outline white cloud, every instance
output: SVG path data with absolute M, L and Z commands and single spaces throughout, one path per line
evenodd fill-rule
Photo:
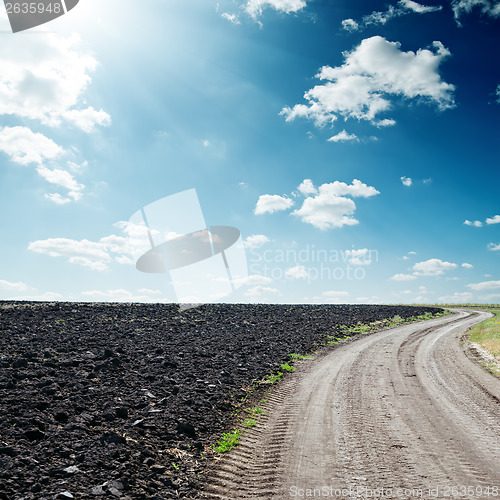
M 221 14 L 222 17 L 232 23 L 238 25 L 240 24 L 239 17 L 234 14 L 232 14 L 225 12 Z
M 270 240 L 267 236 L 263 235 L 250 235 L 244 240 L 244 244 L 245 248 L 258 248 L 269 242 L 270 242 Z
M 108 290 L 90 290 L 81 292 L 81 295 L 88 300 L 96 301 L 117 302 L 164 302 L 156 296 L 162 292 L 145 289 L 138 290 L 138 294 L 135 294 L 125 289 L 110 289 Z
M 330 137 L 327 142 L 359 142 L 359 138 L 354 134 L 348 134 L 346 130 L 342 130 L 342 131 L 334 136 Z
M 33 290 L 33 288 L 26 284 L 22 282 L 11 282 L 4 280 L 0 280 L 0 289 L 3 290 L 19 292 L 25 292 L 23 291 Z
M 449 296 L 443 296 L 438 299 L 440 302 L 449 303 L 466 303 L 471 302 L 474 296 L 472 293 L 468 292 L 455 292 L 453 295 Z
M 298 191 L 304 195 L 306 195 L 317 194 L 317 190 L 314 185 L 311 179 L 304 179 L 304 181 L 299 185 L 298 190 Z
M 396 121 L 393 119 L 384 119 L 374 123 L 378 128 L 385 127 L 393 126 L 396 125 Z
M 63 238 L 51 238 L 46 240 L 40 240 L 32 242 L 28 246 L 28 250 L 38 253 L 48 255 L 51 257 L 66 257 L 70 263 L 77 264 L 94 270 L 101 271 L 107 269 L 110 257 L 105 245 L 101 243 L 92 242 L 84 239 L 80 241 Z
M 281 293 L 275 288 L 260 286 L 260 285 L 252 288 L 248 290 L 245 294 L 245 296 L 250 297 L 248 298 L 255 299 L 260 298 L 263 296 L 271 294 L 273 295 Z
M 412 179 L 404 176 L 400 178 L 402 179 L 401 180 L 403 185 L 409 187 L 411 186 L 413 182 Z
M 86 133 L 92 132 L 96 126 L 109 126 L 111 123 L 111 118 L 104 110 L 96 110 L 92 107 L 80 110 L 76 110 L 74 109 L 65 111 L 62 116 L 67 120 L 71 122 Z
M 345 291 L 327 291 L 322 293 L 322 296 L 328 298 L 346 297 L 350 295 L 349 292 Z
M 40 133 L 34 133 L 31 129 L 21 126 L 16 126 L 12 127 L 5 127 L 0 130 L 0 150 L 10 156 L 11 160 L 21 165 L 36 164 L 41 165 L 44 161 L 54 159 L 63 154 L 64 150 L 53 141 Z
M 332 183 L 321 185 L 318 190 L 318 194 L 305 199 L 301 208 L 291 213 L 301 218 L 303 222 L 308 223 L 322 230 L 339 227 L 346 225 L 355 225 L 360 222 L 353 217 L 356 209 L 355 201 L 345 196 L 368 198 L 380 194 L 375 188 L 367 185 L 356 179 L 349 185 L 342 182 L 336 181 Z
M 65 38 L 47 31 L 43 36 L 4 37 L 0 46 L 0 66 L 2 70 L 0 77 L 0 115 L 15 115 L 19 117 L 38 120 L 45 125 L 58 126 L 64 121 L 72 122 L 86 132 L 90 131 L 97 125 L 109 125 L 110 116 L 102 110 L 97 111 L 91 107 L 82 107 L 81 98 L 91 81 L 90 73 L 96 69 L 98 63 L 93 57 L 78 52 L 76 48 L 78 40 L 76 36 Z
M 442 6 L 425 6 L 418 3 L 412 0 L 400 0 L 399 4 L 414 12 L 419 13 L 428 13 L 440 11 L 442 10 Z
M 73 201 L 71 198 L 65 197 L 58 193 L 49 193 L 44 195 L 45 198 L 58 205 L 65 205 Z
M 495 216 L 491 218 L 487 218 L 486 220 L 486 224 L 490 225 L 493 224 L 499 224 L 500 222 L 500 215 L 495 215 Z
M 498 244 L 491 243 L 489 244 L 488 244 L 487 248 L 492 251 L 500 251 L 500 243 Z
M 474 266 L 468 263 L 464 263 L 463 262 L 462 267 L 468 269 L 472 269 Z
M 481 221 L 477 220 L 475 221 L 465 220 L 464 223 L 464 225 L 476 227 L 482 227 L 483 225 Z
M 245 9 L 254 19 L 262 15 L 262 12 L 265 7 L 276 9 L 275 10 L 289 14 L 298 12 L 304 9 L 307 5 L 305 0 L 247 0 L 245 7 Z
M 468 14 L 475 8 L 478 8 L 484 14 L 496 18 L 500 17 L 500 2 L 496 1 L 484 0 L 452 0 L 452 6 L 455 18 L 458 21 L 460 17 L 463 13 Z
M 357 31 L 359 28 L 359 24 L 354 20 L 350 18 L 342 21 L 342 26 L 344 30 L 354 32 L 352 31 Z
M 402 274 L 397 274 L 393 275 L 390 279 L 394 281 L 411 281 L 417 279 L 416 276 L 407 274 L 404 274 L 400 273 Z
M 429 260 L 417 263 L 413 266 L 414 274 L 418 276 L 437 276 L 442 275 L 446 271 L 454 269 L 458 267 L 457 264 L 444 261 L 435 258 Z
M 296 266 L 291 268 L 289 268 L 285 271 L 285 275 L 287 278 L 294 279 L 306 279 L 310 276 L 305 266 L 299 265 Z
M 496 89 L 497 103 L 499 103 L 500 105 L 500 84 L 499 84 Z
M 294 202 L 290 199 L 286 197 L 277 195 L 261 195 L 258 200 L 255 208 L 254 213 L 257 215 L 268 213 L 273 213 L 277 211 L 285 210 L 293 206 Z
M 488 281 L 484 282 L 476 283 L 466 285 L 467 287 L 472 289 L 476 291 L 480 291 L 491 290 L 500 289 L 500 281 Z
M 394 18 L 400 17 L 414 13 L 420 14 L 424 14 L 441 11 L 443 6 L 429 6 L 423 5 L 412 0 L 400 0 L 396 6 L 390 5 L 385 12 L 375 11 L 368 15 L 364 16 L 360 22 L 358 22 L 352 19 L 347 19 L 342 22 L 343 29 L 350 31 L 354 31 L 363 29 L 371 25 L 381 24 L 383 25 Z
M 283 108 L 280 114 L 285 116 L 287 121 L 291 121 L 298 117 L 314 120 L 317 126 L 335 122 L 339 116 L 361 120 L 367 120 L 376 126 L 380 114 L 391 109 L 390 97 L 402 97 L 408 99 L 419 99 L 435 104 L 442 110 L 454 107 L 453 94 L 455 87 L 443 81 L 438 72 L 439 64 L 451 54 L 440 42 L 434 42 L 432 49 L 420 49 L 416 52 L 402 52 L 400 42 L 390 42 L 381 36 L 375 36 L 362 41 L 360 45 L 350 52 L 344 53 L 345 63 L 338 67 L 324 66 L 315 77 L 327 82 L 307 91 L 304 96 L 308 103 Z
M 348 259 L 348 262 L 353 265 L 356 266 L 370 265 L 372 263 L 371 256 L 371 252 L 365 248 L 366 249 L 352 250 L 345 250 L 345 254 Z
M 37 167 L 37 173 L 50 183 L 67 189 L 69 197 L 76 201 L 81 198 L 82 194 L 81 193 L 85 186 L 78 183 L 70 173 L 59 169 L 49 169 L 43 166 Z M 50 199 L 60 204 L 63 199 L 62 197 L 59 199 L 56 194 L 46 196 Z
M 254 274 L 242 279 L 238 279 L 234 280 L 238 285 L 245 285 L 250 286 L 263 285 L 271 283 L 273 281 L 270 277 L 258 275 Z
M 65 238 L 52 238 L 30 242 L 28 250 L 53 257 L 67 258 L 68 262 L 99 271 L 105 271 L 113 260 L 120 264 L 135 265 L 135 260 L 142 254 L 151 249 L 146 226 L 119 220 L 114 226 L 122 230 L 125 236 L 121 236 L 113 234 L 103 237 L 98 242 L 86 240 L 76 240 Z M 175 233 L 166 233 L 162 241 L 166 241 L 179 235 Z M 152 236 L 157 237 L 161 233 L 152 230 Z M 62 198 L 59 203 L 65 203 Z M 57 195 L 53 195 L 56 201 Z

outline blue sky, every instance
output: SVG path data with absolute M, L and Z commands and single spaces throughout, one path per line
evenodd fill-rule
M 175 301 L 178 297 L 168 274 L 144 274 L 135 269 L 133 229 L 128 222 L 133 213 L 154 201 L 190 189 L 196 189 L 206 224 L 238 227 L 246 246 L 248 277 L 240 279 L 235 293 L 219 300 L 234 302 L 309 303 L 371 303 L 500 302 L 500 119 L 500 2 L 485 0 L 402 1 L 292 0 L 149 0 L 136 7 L 117 0 L 82 0 L 72 11 L 47 25 L 12 35 L 5 12 L 0 13 L 0 199 L 2 210 L 0 299 L 136 301 Z

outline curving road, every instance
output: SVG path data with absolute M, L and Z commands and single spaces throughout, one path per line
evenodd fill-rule
M 500 381 L 466 356 L 459 338 L 469 327 L 487 318 L 490 314 L 459 311 L 455 315 L 387 330 L 352 341 L 313 361 L 305 363 L 273 392 L 265 416 L 256 427 L 245 435 L 240 446 L 224 456 L 213 471 L 205 497 L 238 500 L 245 498 L 278 499 L 303 498 L 500 498 Z

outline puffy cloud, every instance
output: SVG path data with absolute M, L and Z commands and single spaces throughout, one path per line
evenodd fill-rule
M 490 243 L 487 248 L 492 251 L 500 251 L 500 243 L 498 244 Z
M 125 289 L 110 289 L 108 290 L 90 290 L 81 292 L 81 294 L 86 300 L 112 302 L 164 302 L 163 300 L 158 298 L 158 297 L 162 292 L 154 290 L 144 289 L 137 290 L 137 294 Z
M 442 10 L 442 6 L 426 6 L 418 3 L 412 0 L 401 0 L 398 4 L 414 12 L 422 14 L 423 13 L 428 13 L 440 11 Z
M 37 171 L 39 174 L 41 176 L 50 183 L 63 187 L 69 191 L 69 195 L 72 199 L 77 200 L 81 197 L 81 191 L 83 190 L 84 186 L 76 181 L 72 174 L 66 171 L 59 169 L 54 169 L 52 170 L 42 166 L 37 167 Z
M 245 291 L 245 296 L 250 297 L 248 298 L 255 299 L 260 298 L 263 296 L 271 294 L 273 295 L 278 294 L 280 294 L 279 290 L 275 288 L 261 286 L 261 284 L 250 289 L 246 292 Z
M 22 282 L 11 282 L 4 280 L 0 280 L 0 289 L 3 290 L 18 292 L 22 292 L 30 290 L 32 290 L 32 287 Z
M 234 14 L 232 14 L 225 12 L 221 14 L 222 17 L 232 23 L 238 25 L 240 24 L 239 17 Z
M 348 262 L 353 265 L 356 266 L 370 265 L 372 262 L 371 258 L 372 256 L 370 250 L 365 248 L 366 249 L 352 250 L 345 250 L 345 254 L 348 259 Z
M 106 112 L 89 107 L 82 107 L 81 98 L 91 80 L 90 73 L 96 69 L 97 61 L 89 55 L 79 53 L 76 48 L 78 37 L 65 38 L 53 33 L 47 32 L 42 36 L 5 37 L 0 46 L 0 66 L 2 70 L 0 77 L 0 115 L 14 115 L 24 118 L 39 120 L 45 125 L 58 126 L 64 121 L 69 121 L 88 133 L 97 125 L 108 125 L 111 119 Z
M 354 134 L 348 134 L 346 130 L 342 130 L 342 131 L 334 136 L 331 137 L 327 140 L 330 142 L 359 142 L 359 138 Z
M 393 119 L 384 119 L 374 123 L 378 128 L 384 127 L 388 127 L 396 125 L 396 121 Z
M 444 261 L 435 258 L 429 260 L 417 263 L 413 266 L 414 274 L 422 276 L 438 276 L 444 274 L 446 271 L 454 269 L 458 267 L 457 264 Z
M 263 235 L 250 235 L 252 236 L 248 236 L 244 241 L 244 244 L 245 248 L 258 248 L 269 242 L 270 242 L 270 240 L 267 236 Z
M 400 178 L 402 179 L 401 180 L 403 185 L 409 187 L 411 186 L 413 182 L 412 179 L 404 176 Z
M 495 215 L 495 216 L 491 218 L 487 218 L 486 220 L 486 224 L 490 225 L 493 224 L 499 224 L 500 222 L 500 215 Z
M 40 240 L 32 242 L 28 245 L 28 250 L 53 257 L 66 257 L 70 263 L 77 264 L 98 271 L 106 270 L 111 259 L 108 250 L 104 244 L 90 241 L 85 239 L 80 241 L 64 238 L 51 238 L 46 240 Z
M 339 116 L 361 120 L 367 120 L 376 126 L 380 114 L 391 109 L 390 97 L 403 97 L 407 99 L 420 99 L 435 104 L 442 110 L 454 107 L 453 94 L 455 87 L 443 81 L 438 72 L 439 64 L 451 54 L 440 42 L 434 42 L 432 49 L 419 49 L 416 53 L 411 51 L 403 52 L 399 42 L 391 42 L 380 36 L 375 36 L 364 40 L 353 50 L 344 54 L 345 62 L 342 66 L 336 67 L 324 66 L 315 77 L 326 82 L 307 91 L 304 96 L 307 103 L 283 108 L 281 113 L 289 122 L 298 117 L 311 119 L 319 126 L 335 122 Z
M 298 186 L 298 191 L 304 195 L 306 195 L 317 194 L 317 190 L 314 185 L 311 179 L 306 179 Z
M 463 268 L 468 269 L 472 269 L 474 266 L 468 263 L 463 263 L 462 266 Z
M 463 13 L 468 14 L 474 9 L 476 8 L 480 10 L 482 14 L 490 16 L 496 18 L 500 17 L 500 1 L 480 0 L 452 0 L 452 6 L 455 18 L 459 23 L 459 19 Z
M 275 10 L 289 14 L 298 12 L 304 9 L 307 5 L 305 0 L 247 0 L 245 7 L 245 9 L 254 19 L 262 15 L 263 9 L 267 7 L 275 9 Z
M 151 248 L 147 234 L 148 230 L 144 224 L 134 224 L 127 221 L 120 221 L 113 225 L 122 230 L 125 236 L 121 236 L 113 234 L 103 237 L 99 241 L 79 240 L 64 238 L 52 238 L 31 242 L 28 246 L 28 250 L 53 257 L 67 258 L 68 262 L 99 271 L 107 270 L 113 259 L 120 264 L 135 265 L 136 259 Z M 167 233 L 163 235 L 162 241 L 167 241 L 180 235 L 173 233 Z M 156 238 L 161 234 L 154 230 L 150 233 Z M 59 202 L 64 203 L 64 199 Z
M 354 20 L 350 18 L 342 21 L 342 26 L 344 30 L 349 31 L 357 31 L 360 27 L 358 23 Z
M 368 15 L 364 16 L 360 22 L 358 22 L 352 19 L 347 19 L 341 22 L 343 29 L 349 31 L 354 31 L 363 29 L 370 25 L 381 24 L 383 25 L 394 18 L 400 17 L 414 13 L 423 14 L 441 11 L 443 6 L 429 6 L 423 5 L 412 0 L 400 0 L 396 6 L 390 5 L 385 12 L 375 11 Z
M 249 275 L 248 277 L 234 280 L 238 285 L 243 285 L 252 286 L 263 285 L 271 283 L 273 281 L 270 277 L 258 275 L 254 274 L 256 275 Z
M 16 126 L 12 127 L 5 127 L 0 130 L 0 150 L 7 154 L 13 161 L 21 165 L 36 164 L 41 164 L 45 161 L 55 159 L 64 153 L 63 149 L 50 139 L 40 133 L 34 133 L 31 129 L 21 126 Z
M 416 276 L 407 274 L 394 274 L 390 279 L 394 281 L 411 281 L 417 279 Z
M 465 220 L 464 223 L 464 225 L 476 227 L 482 227 L 483 225 L 481 221 L 477 220 L 475 221 Z
M 46 197 L 45 198 L 58 205 L 65 205 L 75 200 L 72 198 L 62 196 L 60 193 L 49 193 L 44 195 Z
M 353 217 L 356 209 L 355 201 L 345 196 L 368 198 L 380 194 L 375 188 L 367 185 L 356 179 L 350 185 L 337 181 L 328 184 L 324 184 L 319 187 L 317 195 L 309 197 L 305 199 L 301 208 L 291 213 L 301 218 L 303 222 L 308 223 L 322 230 L 339 227 L 346 225 L 355 225 L 360 222 Z
M 294 202 L 290 199 L 286 197 L 277 195 L 261 195 L 258 200 L 255 208 L 254 213 L 257 215 L 268 213 L 273 213 L 277 211 L 285 210 L 293 206 Z
M 294 279 L 306 279 L 310 276 L 305 266 L 299 265 L 296 266 L 291 268 L 289 268 L 285 271 L 285 275 L 287 278 Z
M 471 290 L 480 291 L 491 290 L 500 289 L 500 281 L 488 281 L 484 282 L 476 283 L 466 285 L 467 287 L 473 289 Z

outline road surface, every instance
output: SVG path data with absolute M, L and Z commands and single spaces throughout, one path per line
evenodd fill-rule
M 307 498 L 500 498 L 500 381 L 465 355 L 460 338 L 469 327 L 487 318 L 490 314 L 461 311 L 454 315 L 391 329 L 358 338 L 313 361 L 305 363 L 274 390 L 267 405 L 267 413 L 254 428 L 244 435 L 239 446 L 224 455 L 211 475 L 205 498 L 237 500 L 247 498 L 272 499 Z

